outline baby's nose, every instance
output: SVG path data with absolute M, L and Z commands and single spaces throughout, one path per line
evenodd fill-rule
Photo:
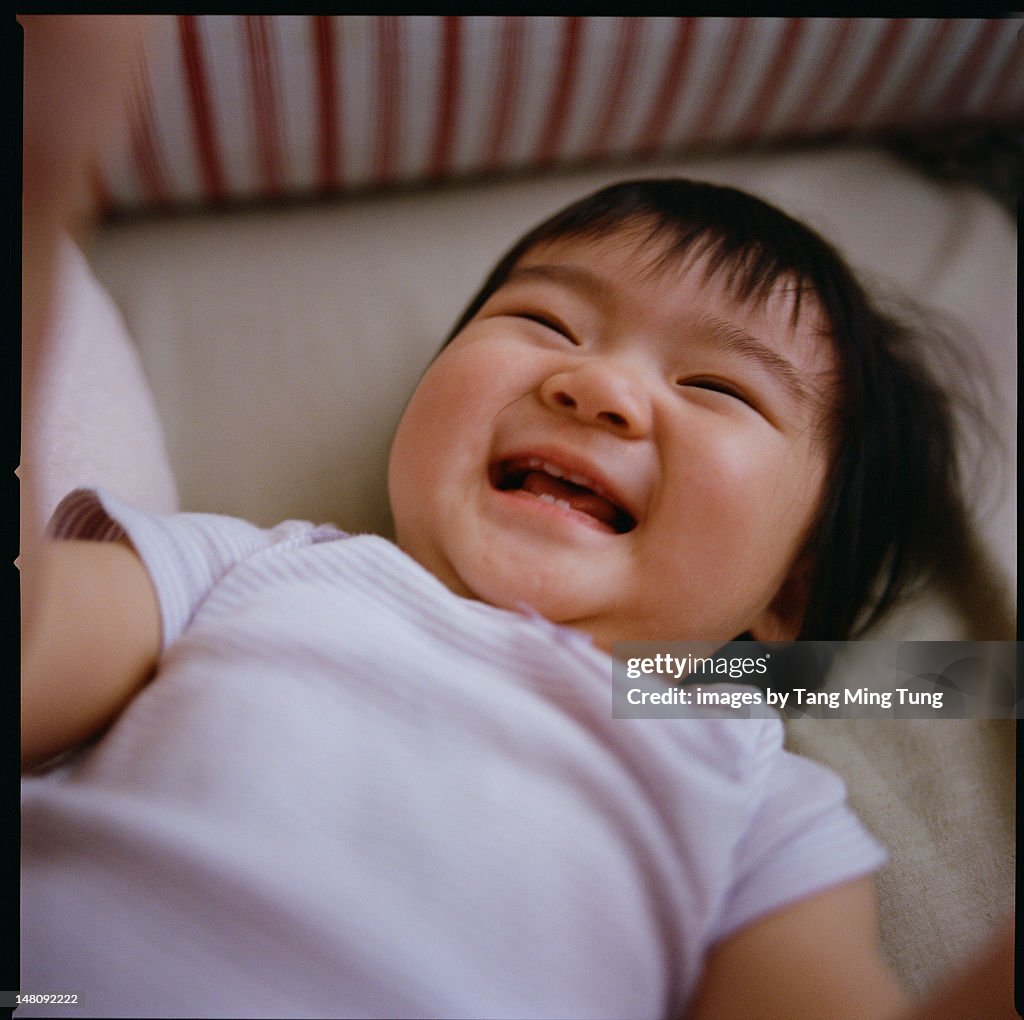
M 540 390 L 541 399 L 550 408 L 570 415 L 588 424 L 605 428 L 626 438 L 638 438 L 646 434 L 651 426 L 651 410 L 649 397 L 643 384 L 629 371 L 622 366 L 593 362 L 589 362 L 550 376 L 543 383 Z

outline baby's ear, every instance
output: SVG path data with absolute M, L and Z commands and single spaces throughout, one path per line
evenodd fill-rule
M 794 567 L 784 583 L 749 631 L 756 640 L 768 642 L 796 640 L 800 632 L 807 607 L 810 587 L 810 564 L 803 556 Z

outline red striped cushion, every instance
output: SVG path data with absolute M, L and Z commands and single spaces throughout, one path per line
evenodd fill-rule
M 97 190 L 103 206 L 125 207 L 354 189 L 641 154 L 679 153 L 710 145 L 744 144 L 814 136 L 858 134 L 884 128 L 933 125 L 975 118 L 1005 120 L 1024 116 L 1021 21 L 1014 19 L 947 19 L 282 16 L 188 16 L 177 17 L 173 52 L 151 66 L 134 100 L 131 132 L 97 172 Z

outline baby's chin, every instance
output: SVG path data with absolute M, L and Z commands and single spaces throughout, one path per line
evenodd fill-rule
M 475 535 L 471 542 L 469 529 L 450 542 L 441 534 L 396 526 L 396 544 L 456 595 L 515 613 L 535 615 L 585 634 L 595 646 L 611 653 L 613 643 L 629 641 L 693 641 L 727 643 L 744 629 L 730 630 L 725 619 L 709 620 L 703 612 L 689 613 L 676 602 L 670 611 L 652 596 L 627 599 L 622 593 L 629 585 L 615 565 L 597 569 L 591 556 L 529 555 L 524 558 L 522 544 L 505 541 L 500 534 Z
M 708 638 L 708 629 L 690 628 L 675 618 L 671 622 L 634 619 L 610 606 L 595 604 L 594 591 L 583 586 L 578 590 L 561 585 L 534 583 L 520 573 L 511 580 L 478 571 L 466 570 L 465 575 L 446 562 L 443 568 L 432 571 L 454 594 L 515 613 L 537 615 L 553 623 L 573 630 L 584 636 L 596 647 L 610 654 L 614 652 L 614 645 L 620 642 L 691 642 L 710 652 L 735 639 L 736 635 L 722 630 L 722 637 Z
M 463 579 L 461 575 L 448 558 L 427 543 L 419 542 L 397 526 L 394 540 L 398 548 L 431 574 L 454 594 L 475 601 L 484 601 Z
M 440 578 L 454 592 L 505 610 L 538 615 L 553 623 L 567 626 L 589 633 L 594 638 L 601 629 L 597 623 L 611 609 L 595 602 L 593 586 L 570 584 L 566 578 L 554 578 L 534 575 L 521 569 L 486 570 L 477 562 L 460 571 L 452 566 L 453 579 Z

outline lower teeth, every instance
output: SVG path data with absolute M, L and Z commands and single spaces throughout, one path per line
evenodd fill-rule
M 537 495 L 537 498 L 545 502 L 559 507 L 566 510 L 570 510 L 574 508 L 566 501 L 562 499 L 559 499 L 547 493 L 542 493 Z

